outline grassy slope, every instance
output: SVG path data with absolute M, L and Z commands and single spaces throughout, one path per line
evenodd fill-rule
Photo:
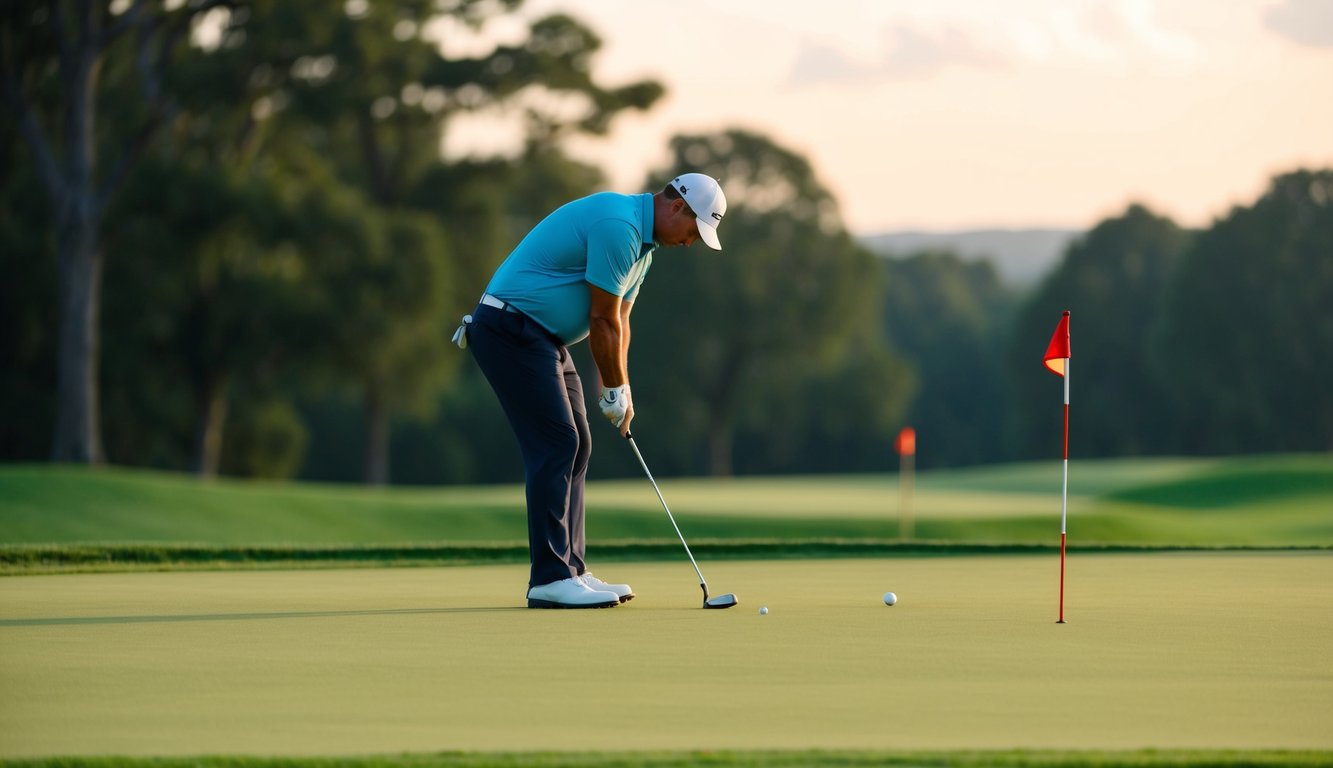
M 198 545 L 207 548 L 263 547 L 269 554 L 251 553 L 251 559 L 274 559 L 276 550 L 482 545 L 465 559 L 518 559 L 526 540 L 522 488 L 513 486 L 369 489 L 352 486 L 259 483 L 228 480 L 201 483 L 189 477 L 141 470 L 11 465 L 0 467 L 0 545 L 5 563 L 36 545 L 66 549 L 76 545 Z M 1073 545 L 1333 547 L 1333 456 L 1298 455 L 1205 459 L 1078 461 L 1070 467 L 1070 537 Z M 896 535 L 900 496 L 895 476 L 879 475 L 662 480 L 663 490 L 690 542 L 845 540 L 887 545 Z M 916 540 L 930 543 L 1050 545 L 1058 535 L 1060 465 L 1042 462 L 920 473 L 915 486 Z M 675 539 L 646 480 L 591 482 L 589 536 L 596 542 L 644 542 L 673 547 Z M 412 553 L 382 552 L 368 559 L 400 559 Z M 419 552 L 422 559 L 439 559 L 437 550 Z

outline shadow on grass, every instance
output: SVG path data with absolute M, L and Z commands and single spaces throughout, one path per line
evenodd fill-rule
M 500 612 L 528 610 L 520 606 L 495 607 L 401 609 L 279 612 L 158 615 L 81 617 L 42 617 L 23 619 L 0 619 L 0 628 L 20 627 L 126 624 L 206 622 L 211 621 L 241 621 L 341 617 L 414 615 Z

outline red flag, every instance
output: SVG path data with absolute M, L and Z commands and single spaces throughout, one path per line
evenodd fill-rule
M 1066 371 L 1065 360 L 1071 357 L 1070 350 L 1070 338 L 1069 325 L 1070 311 L 1065 311 L 1049 343 L 1043 358 L 1045 366 L 1054 373 L 1063 377 Z
M 916 444 L 915 430 L 911 427 L 903 427 L 897 437 L 896 444 L 896 451 L 902 456 L 914 455 Z

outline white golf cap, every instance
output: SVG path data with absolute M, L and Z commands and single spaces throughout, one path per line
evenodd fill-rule
M 671 185 L 682 197 L 695 215 L 701 239 L 713 250 L 722 250 L 716 229 L 726 212 L 727 201 L 718 181 L 706 175 L 698 173 L 687 173 L 673 179 Z

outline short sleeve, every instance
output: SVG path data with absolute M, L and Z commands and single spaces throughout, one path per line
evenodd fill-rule
M 652 264 L 652 254 L 648 254 L 644 259 L 644 263 L 642 267 L 628 292 L 624 295 L 623 300 L 630 302 L 635 301 L 642 285 Z
M 623 296 L 630 287 L 630 277 L 634 263 L 639 254 L 640 235 L 632 226 L 622 220 L 607 218 L 596 223 L 588 230 L 586 281 L 616 296 Z

